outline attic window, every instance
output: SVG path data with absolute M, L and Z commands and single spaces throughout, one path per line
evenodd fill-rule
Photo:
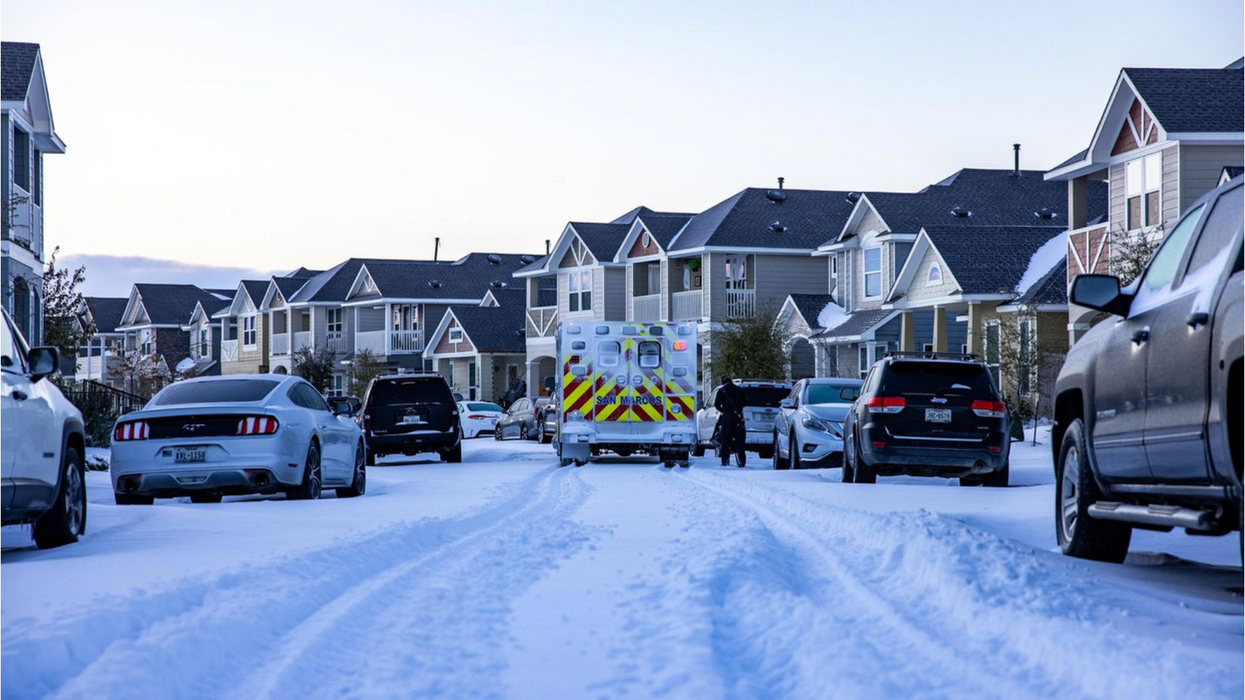
M 967 218 L 971 216 L 972 212 L 965 208 L 961 206 L 957 206 L 951 210 L 951 214 L 957 218 Z
M 650 247 L 651 243 L 651 237 L 649 232 L 645 231 L 642 236 L 641 245 L 644 249 Z
M 936 286 L 941 284 L 943 275 L 940 266 L 935 264 L 930 267 L 927 277 L 926 286 Z
M 458 327 L 448 329 L 448 340 L 452 343 L 458 343 L 462 342 L 463 337 L 462 329 Z

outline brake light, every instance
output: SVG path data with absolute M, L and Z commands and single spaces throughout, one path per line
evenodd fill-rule
M 470 419 L 477 420 L 487 419 L 487 416 L 483 414 L 473 414 L 466 416 Z
M 276 418 L 267 416 L 251 416 L 242 418 L 239 422 L 237 431 L 237 435 L 245 436 L 252 435 L 267 435 L 276 434 L 279 424 Z
M 976 415 L 980 417 L 999 418 L 1004 417 L 1006 410 L 1005 404 L 1001 401 L 994 401 L 978 400 L 972 402 L 971 408 Z
M 142 421 L 132 422 L 119 424 L 115 429 L 114 438 L 115 441 L 120 441 L 143 440 L 148 439 L 149 430 L 148 424 Z
M 868 409 L 871 413 L 899 413 L 906 405 L 906 400 L 902 397 L 872 397 L 867 400 L 866 405 Z

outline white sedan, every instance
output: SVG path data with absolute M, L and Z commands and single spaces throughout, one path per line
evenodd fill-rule
M 859 395 L 863 381 L 856 379 L 828 378 L 803 379 L 795 384 L 789 396 L 781 401 L 779 413 L 774 422 L 772 456 L 774 469 L 800 468 L 806 466 L 841 466 L 843 455 L 843 423 L 853 403 Z
M 324 488 L 335 487 L 338 497 L 362 496 L 366 487 L 363 440 L 349 401 L 334 401 L 333 408 L 305 379 L 268 374 L 198 378 L 170 384 L 155 395 L 142 410 L 123 415 L 115 424 L 111 454 L 111 472 L 116 502 L 124 505 L 151 504 L 156 497 L 190 496 L 193 502 L 218 502 L 223 495 L 285 492 L 289 498 L 316 499 Z
M 505 411 L 500 405 L 490 402 L 468 401 L 461 401 L 457 404 L 461 422 L 464 438 L 474 438 L 484 434 L 495 434 L 497 421 Z

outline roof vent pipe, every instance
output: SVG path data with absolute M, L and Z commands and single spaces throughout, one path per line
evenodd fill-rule
M 550 239 L 545 239 L 545 243 L 546 251 L 545 255 L 547 256 L 550 255 L 551 251 L 551 243 Z
M 1014 168 L 1013 175 L 1019 178 L 1020 172 L 1020 154 L 1021 144 L 1017 143 L 1013 144 L 1014 158 Z
M 433 258 L 434 262 L 438 261 L 439 248 L 440 238 L 435 236 L 434 241 L 434 256 Z
M 777 179 L 779 190 L 782 190 L 784 186 L 785 178 L 780 176 Z

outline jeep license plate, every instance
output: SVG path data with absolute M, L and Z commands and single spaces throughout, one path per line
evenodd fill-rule
M 951 420 L 951 409 L 925 409 L 925 418 L 927 422 L 938 423 L 949 423 Z
M 193 463 L 206 461 L 206 448 L 176 448 L 174 455 L 175 463 Z

